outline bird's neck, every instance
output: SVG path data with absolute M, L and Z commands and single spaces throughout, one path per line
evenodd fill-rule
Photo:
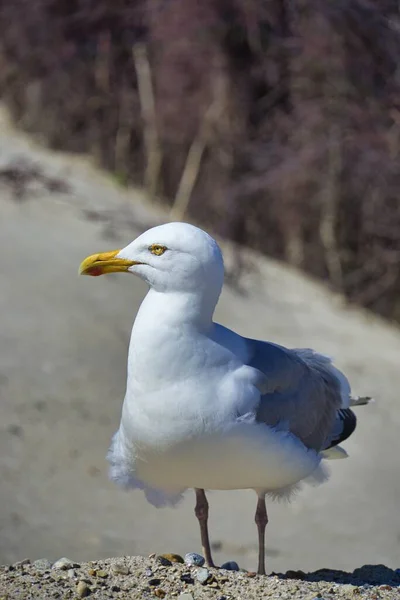
M 169 385 L 175 380 L 185 375 L 186 369 L 192 368 L 193 364 L 204 359 L 196 351 L 196 337 L 210 335 L 213 327 L 212 317 L 216 302 L 211 303 L 210 299 L 206 299 L 198 294 L 189 294 L 161 293 L 151 289 L 145 298 L 140 308 L 133 326 L 129 349 L 128 366 L 128 379 L 127 398 L 136 398 L 141 394 Z
M 208 293 L 201 294 L 197 292 L 174 292 L 162 293 L 151 288 L 141 305 L 134 324 L 133 333 L 144 331 L 156 330 L 160 327 L 181 327 L 188 326 L 197 330 L 202 333 L 206 333 L 210 328 L 212 324 L 212 318 L 218 298 Z

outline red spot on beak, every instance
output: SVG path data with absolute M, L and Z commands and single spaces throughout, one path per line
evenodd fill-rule
M 93 266 L 95 267 L 91 267 L 88 271 L 88 274 L 95 277 L 99 276 L 103 274 L 101 267 L 99 267 Z

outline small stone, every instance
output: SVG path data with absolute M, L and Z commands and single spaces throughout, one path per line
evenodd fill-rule
M 122 591 L 121 590 L 121 588 L 117 585 L 112 585 L 111 587 L 111 591 L 116 592 Z
M 159 555 L 156 557 L 156 561 L 163 566 L 172 566 L 172 562 L 167 558 L 163 555 Z
M 98 570 L 96 574 L 97 576 L 98 577 L 103 579 L 108 577 L 108 573 L 106 571 L 102 570 Z
M 204 557 L 196 553 L 192 552 L 191 553 L 187 553 L 184 558 L 184 562 L 189 566 L 194 566 L 201 567 L 204 565 L 205 561 Z
M 180 576 L 180 580 L 185 583 L 189 584 L 193 584 L 194 582 L 194 580 L 190 573 L 184 573 Z
M 163 589 L 159 588 L 158 588 L 154 590 L 154 592 L 155 596 L 159 598 L 164 598 L 166 595 L 166 593 Z
M 196 574 L 196 579 L 203 585 L 205 585 L 209 579 L 211 574 L 210 573 L 208 569 L 204 568 L 199 568 Z
M 152 553 L 150 554 L 149 554 L 148 558 L 151 559 L 155 558 L 156 557 L 156 553 Z
M 52 565 L 52 564 L 48 559 L 44 558 L 40 559 L 38 559 L 33 562 L 33 565 L 36 569 L 45 571 L 51 569 Z
M 75 577 L 76 574 L 74 569 L 69 569 L 67 573 L 68 577 L 71 578 Z
M 79 581 L 77 585 L 76 591 L 79 598 L 83 598 L 89 596 L 91 592 L 91 591 L 88 585 L 83 581 Z
M 251 578 L 253 578 L 257 576 L 257 573 L 255 572 L 247 572 L 246 575 L 246 577 Z
M 161 579 L 157 578 L 152 578 L 154 579 L 150 579 L 148 582 L 150 586 L 156 586 L 160 585 L 161 581 Z
M 89 569 L 88 570 L 88 575 L 94 577 L 92 576 L 96 576 L 97 571 L 95 569 L 91 568 Z
M 19 568 L 17 567 L 22 567 L 26 565 L 31 564 L 31 560 L 28 558 L 26 558 L 20 561 L 15 562 L 13 566 Z
M 172 563 L 177 563 L 184 564 L 184 560 L 180 555 L 172 553 L 169 553 L 165 554 L 159 555 L 166 559 L 170 561 Z
M 77 564 L 65 557 L 58 559 L 53 565 L 52 568 L 55 569 L 67 570 L 72 568 Z
M 113 572 L 116 574 L 128 575 L 129 573 L 130 572 L 128 567 L 122 563 L 115 563 L 112 568 Z
M 358 587 L 354 585 L 350 584 L 343 584 L 341 587 L 341 593 L 345 593 L 350 594 L 359 593 Z
M 194 600 L 193 595 L 190 593 L 181 593 L 178 597 L 178 599 L 176 600 Z
M 149 568 L 145 570 L 145 573 L 146 577 L 152 577 L 153 575 L 153 571 Z
M 230 561 L 223 563 L 220 568 L 223 569 L 231 571 L 239 571 L 239 565 L 234 561 Z

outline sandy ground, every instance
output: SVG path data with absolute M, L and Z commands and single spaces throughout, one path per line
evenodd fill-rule
M 271 576 L 258 576 L 253 572 L 234 572 L 223 569 L 210 569 L 185 565 L 181 556 L 168 557 L 182 562 L 172 562 L 163 556 L 129 557 L 80 564 L 64 558 L 53 565 L 48 561 L 40 559 L 32 563 L 25 561 L 0 569 L 0 592 L 2 600 L 26 600 L 54 598 L 80 598 L 89 596 L 93 599 L 141 600 L 145 598 L 176 598 L 180 600 L 259 600 L 263 598 L 306 600 L 330 600 L 338 597 L 344 600 L 378 600 L 395 600 L 399 598 L 400 574 L 382 565 L 359 568 L 350 573 L 325 569 L 306 574 L 302 572 L 288 572 Z
M 77 268 L 82 258 L 91 253 L 125 245 L 142 230 L 163 219 L 162 212 L 146 207 L 139 193 L 123 191 L 81 158 L 46 152 L 7 126 L 4 117 L 0 124 L 0 171 L 6 172 L 0 183 L 0 563 L 9 563 L 26 557 L 56 559 L 63 555 L 77 561 L 154 552 L 185 552 L 200 550 L 191 492 L 177 509 L 157 510 L 147 504 L 141 493 L 124 493 L 108 482 L 105 455 L 111 436 L 118 424 L 125 383 L 126 352 L 131 324 L 147 288 L 137 279 L 118 275 L 94 279 L 77 277 Z M 270 570 L 334 568 L 351 570 L 365 563 L 383 563 L 393 568 L 400 567 L 399 469 L 400 435 L 400 331 L 361 311 L 345 307 L 323 287 L 277 263 L 251 254 L 241 292 L 226 285 L 217 312 L 217 319 L 245 335 L 269 339 L 292 346 L 310 346 L 333 356 L 351 379 L 355 393 L 374 395 L 379 401 L 373 406 L 358 408 L 359 428 L 346 446 L 350 459 L 331 462 L 331 480 L 319 488 L 306 487 L 293 503 L 269 505 L 268 564 Z M 210 493 L 211 531 L 217 561 L 236 559 L 245 568 L 256 567 L 255 495 L 250 492 Z M 9 168 L 22 160 L 38 165 L 41 176 L 35 175 L 20 188 Z M 54 184 L 55 177 L 67 182 L 68 186 Z

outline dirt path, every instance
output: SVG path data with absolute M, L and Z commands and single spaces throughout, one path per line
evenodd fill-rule
M 192 515 L 193 499 L 191 493 L 177 510 L 158 510 L 148 505 L 140 493 L 125 494 L 108 482 L 104 458 L 110 438 L 117 425 L 124 391 L 126 354 L 131 324 L 146 288 L 138 280 L 126 277 L 77 278 L 77 266 L 87 254 L 124 245 L 142 230 L 163 218 L 160 212 L 146 208 L 139 193 L 122 191 L 80 158 L 49 154 L 7 126 L 3 119 L 0 130 L 0 296 L 0 563 L 9 563 L 25 557 L 56 559 L 64 555 L 78 561 L 115 556 L 167 551 L 182 553 L 199 550 L 197 523 Z M 332 568 L 353 569 L 365 563 L 382 563 L 399 568 L 400 526 L 398 505 L 400 496 L 399 458 L 400 450 L 400 332 L 357 310 L 347 310 L 322 287 L 276 263 L 253 255 L 249 256 L 254 268 L 244 279 L 245 295 L 226 287 L 216 314 L 219 320 L 243 334 L 267 338 L 293 346 L 311 346 L 332 355 L 351 378 L 355 392 L 373 394 L 381 400 L 373 406 L 359 409 L 359 429 L 346 446 L 351 458 L 332 462 L 332 477 L 326 485 L 316 489 L 306 488 L 291 505 L 271 505 L 268 532 L 269 569 L 274 570 Z M 234 559 L 248 569 L 255 566 L 256 536 L 253 518 L 255 499 L 252 492 L 210 493 L 212 537 L 217 546 L 216 560 Z M 22 170 L 38 165 L 28 182 L 15 184 L 15 166 L 25 160 Z

